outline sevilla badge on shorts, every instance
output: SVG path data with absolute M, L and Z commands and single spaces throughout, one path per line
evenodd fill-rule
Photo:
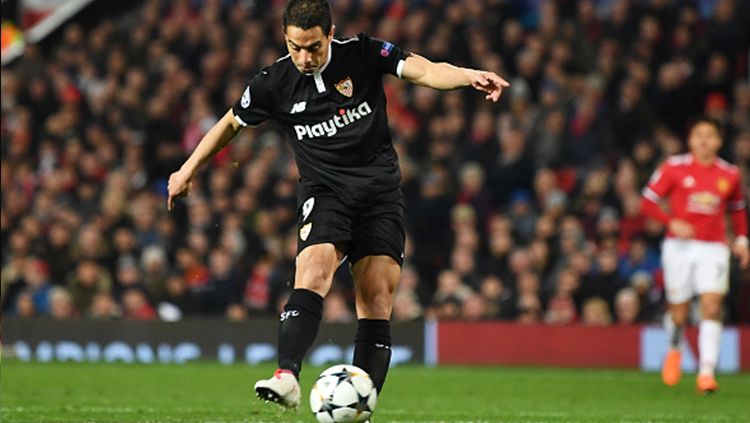
M 336 89 L 343 95 L 350 98 L 353 96 L 353 83 L 350 77 L 347 77 L 339 82 L 335 85 Z
M 305 242 L 308 238 L 311 231 L 312 226 L 312 222 L 309 222 L 301 227 L 299 233 L 300 239 Z

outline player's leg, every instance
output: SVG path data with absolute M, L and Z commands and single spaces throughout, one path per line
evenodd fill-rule
M 279 368 L 271 378 L 258 381 L 255 385 L 256 395 L 261 399 L 278 403 L 286 407 L 295 408 L 299 405 L 301 395 L 298 380 L 302 360 L 317 336 L 323 310 L 323 299 L 331 287 L 333 275 L 341 260 L 342 254 L 331 242 L 307 247 L 298 255 L 295 276 L 295 287 L 281 315 L 279 332 L 278 359 Z
M 299 376 L 302 359 L 316 338 L 322 314 L 323 304 L 323 299 L 330 289 L 335 271 L 342 259 L 343 253 L 330 243 L 311 245 L 298 254 L 295 276 L 295 285 L 282 314 L 279 332 L 278 358 L 279 368 L 291 371 L 295 376 Z
M 681 377 L 681 356 L 680 347 L 685 326 L 688 322 L 690 300 L 694 295 L 693 282 L 693 276 L 694 264 L 691 259 L 691 241 L 668 239 L 663 243 L 662 254 L 662 261 L 664 272 L 666 296 L 669 313 L 665 316 L 664 324 L 669 340 L 669 348 L 664 360 L 661 374 L 663 382 L 670 387 L 677 384 Z
M 298 379 L 302 361 L 317 336 L 322 314 L 323 299 L 330 289 L 335 271 L 343 259 L 343 247 L 350 238 L 350 219 L 345 208 L 334 195 L 321 195 L 314 197 L 309 197 L 298 210 L 298 221 L 299 233 L 294 288 L 280 317 L 278 353 L 279 368 L 272 378 L 258 381 L 255 385 L 256 394 L 263 399 L 275 402 L 287 407 L 295 407 L 299 404 L 300 396 Z
M 683 303 L 671 304 L 668 305 L 669 312 L 665 317 L 664 325 L 668 335 L 669 341 L 669 348 L 664 360 L 662 367 L 662 379 L 665 384 L 669 386 L 673 386 L 677 384 L 681 377 L 681 353 L 680 348 L 682 341 L 682 335 L 687 324 L 689 312 L 689 302 L 681 302 Z
M 390 363 L 391 353 L 391 346 L 390 319 L 392 309 L 394 292 L 400 276 L 401 267 L 392 257 L 382 256 L 366 256 L 356 262 L 352 269 L 355 281 L 356 307 L 358 322 L 353 364 L 368 372 L 379 392 L 382 390 Z
M 714 373 L 718 360 L 722 326 L 721 312 L 723 300 L 723 294 L 719 293 L 704 293 L 700 295 L 701 309 L 701 320 L 699 328 L 699 337 L 698 341 L 699 353 L 699 372 L 697 380 L 697 388 L 700 393 L 710 393 L 718 390 L 718 384 L 715 379 Z
M 729 250 L 725 245 L 716 243 L 704 243 L 701 246 L 703 259 L 697 268 L 698 291 L 700 295 L 701 319 L 699 330 L 699 374 L 697 378 L 697 388 L 700 393 L 711 393 L 718 390 L 718 385 L 713 375 L 718 361 L 720 341 L 722 330 L 722 308 L 723 300 L 728 288 Z
M 362 212 L 359 216 L 353 232 L 353 244 L 349 254 L 355 282 L 356 308 L 358 319 L 358 328 L 355 343 L 354 364 L 368 372 L 380 393 L 384 384 L 391 358 L 391 345 L 390 322 L 394 292 L 400 277 L 405 240 L 404 222 L 405 210 L 403 201 L 398 201 L 381 203 Z

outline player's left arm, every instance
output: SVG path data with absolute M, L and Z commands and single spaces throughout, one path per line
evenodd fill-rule
M 731 219 L 735 235 L 735 239 L 732 248 L 733 252 L 739 260 L 741 268 L 747 268 L 750 263 L 750 244 L 748 236 L 747 203 L 742 186 L 742 182 L 738 181 L 735 185 L 735 189 L 729 199 L 727 204 Z
M 495 102 L 499 100 L 503 89 L 510 86 L 508 82 L 493 72 L 458 67 L 446 62 L 434 62 L 413 53 L 406 58 L 401 75 L 402 78 L 412 83 L 441 90 L 447 90 L 470 86 L 487 94 L 486 99 Z

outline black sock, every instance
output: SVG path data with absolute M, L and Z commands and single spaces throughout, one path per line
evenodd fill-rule
M 674 330 L 673 330 L 670 342 L 671 347 L 675 348 L 679 348 L 682 337 L 684 326 L 675 326 Z
M 389 366 L 391 357 L 391 345 L 390 324 L 388 320 L 363 319 L 359 319 L 355 345 L 353 364 L 358 367 L 366 371 L 370 376 L 377 389 L 378 393 L 380 393 L 384 384 Z
M 307 351 L 315 340 L 321 319 L 323 304 L 323 298 L 315 292 L 305 289 L 295 289 L 291 294 L 282 314 L 279 330 L 278 360 L 279 368 L 292 371 L 298 377 L 301 370 L 301 363 Z

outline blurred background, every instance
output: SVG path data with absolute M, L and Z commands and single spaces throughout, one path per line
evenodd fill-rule
M 750 4 L 740 0 L 332 0 L 337 36 L 349 36 L 364 31 L 434 60 L 495 71 L 513 84 L 497 105 L 471 89 L 441 93 L 385 77 L 390 124 L 401 167 L 408 211 L 406 261 L 394 308 L 393 320 L 500 320 L 551 325 L 628 325 L 659 322 L 663 311 L 663 282 L 658 250 L 664 227 L 643 217 L 639 210 L 640 189 L 661 160 L 684 151 L 688 118 L 702 112 L 722 121 L 726 134 L 721 155 L 742 168 L 746 188 L 750 174 Z M 279 127 L 272 123 L 245 130 L 203 169 L 189 196 L 170 213 L 166 208 L 166 181 L 209 129 L 240 96 L 250 77 L 286 53 L 280 21 L 285 1 L 222 0 L 132 1 L 2 0 L 1 182 L 0 235 L 2 242 L 2 317 L 9 318 L 176 320 L 205 317 L 242 321 L 277 315 L 292 287 L 296 249 L 295 210 L 296 165 Z M 325 301 L 325 322 L 354 322 L 352 280 L 346 264 L 336 274 L 335 287 Z M 750 274 L 734 267 L 726 307 L 726 322 L 750 324 Z

